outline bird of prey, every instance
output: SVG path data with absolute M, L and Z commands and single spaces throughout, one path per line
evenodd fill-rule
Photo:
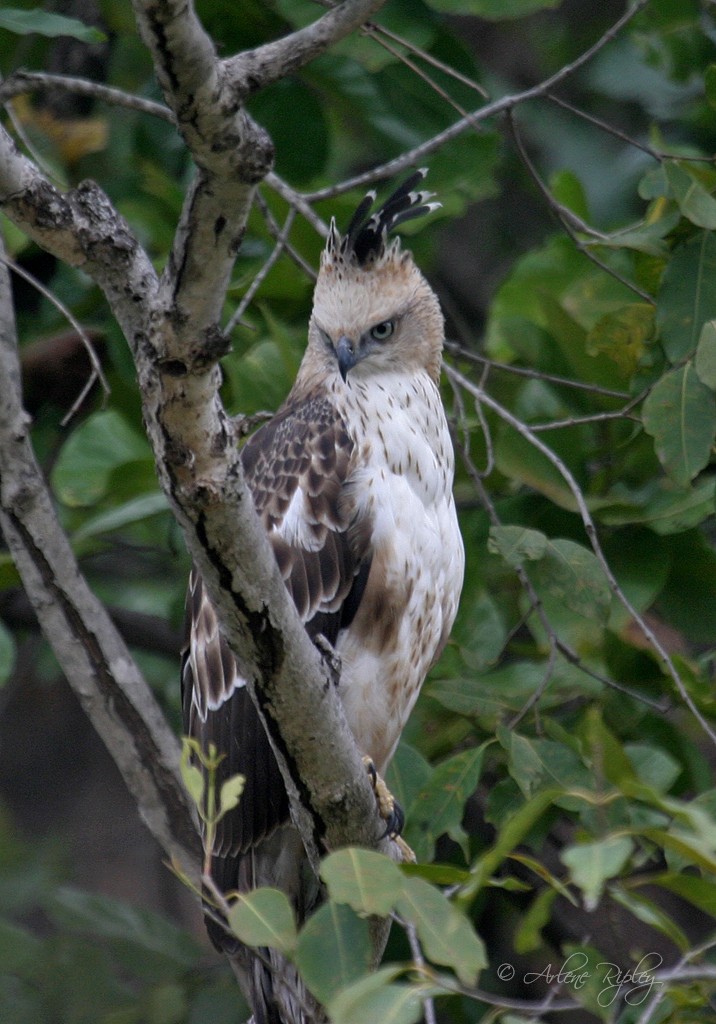
M 246 480 L 287 587 L 310 637 L 326 639 L 340 657 L 339 691 L 356 743 L 381 773 L 387 768 L 424 679 L 446 643 L 455 617 L 463 580 L 464 554 L 452 493 L 455 460 L 439 389 L 444 327 L 438 299 L 408 252 L 388 234 L 403 221 L 432 211 L 431 193 L 416 190 L 426 171 L 412 174 L 375 213 L 375 193 L 365 196 L 343 235 L 332 221 L 315 289 L 307 346 L 295 383 L 281 409 L 244 444 L 241 457 Z M 247 778 L 240 804 L 221 821 L 213 850 L 212 878 L 224 892 L 270 885 L 290 893 L 300 921 L 318 898 L 317 885 L 307 885 L 300 838 L 290 823 L 288 800 L 280 771 L 236 660 L 225 641 L 199 575 L 194 570 L 190 581 L 182 678 L 185 731 L 206 750 L 211 742 L 223 756 L 217 781 L 240 772 Z M 243 949 L 244 979 L 257 1024 L 284 1024 L 302 1020 L 300 981 L 287 984 L 290 965 L 278 964 L 273 950 L 258 957 Z M 216 946 L 235 953 L 237 943 L 214 921 L 207 923 Z

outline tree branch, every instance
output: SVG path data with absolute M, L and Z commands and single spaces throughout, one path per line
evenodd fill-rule
M 0 378 L 4 381 L 3 401 L 0 407 L 0 526 L 43 628 L 70 683 L 117 764 L 138 805 L 140 814 L 165 851 L 177 860 L 186 872 L 195 876 L 199 868 L 199 847 L 190 806 L 180 778 L 178 745 L 140 672 L 100 602 L 93 596 L 79 570 L 69 544 L 57 520 L 43 477 L 34 457 L 29 436 L 29 419 L 21 407 L 20 372 L 8 269 L 0 259 Z
M 310 25 L 275 41 L 238 55 L 225 61 L 224 66 L 232 82 L 232 88 L 237 98 L 242 101 L 268 85 L 300 69 L 317 56 L 361 26 L 384 5 L 385 0 L 344 0 Z
M 236 445 L 236 431 L 221 405 L 219 360 L 226 345 L 214 324 L 254 187 L 254 175 L 265 168 L 266 146 L 247 117 L 223 106 L 217 60 L 191 10 L 170 2 L 136 3 L 138 18 L 158 64 L 165 91 L 200 168 L 184 210 L 170 262 L 160 282 L 141 247 L 98 187 L 88 182 L 65 194 L 58 192 L 15 147 L 8 135 L 0 129 L 0 204 L 10 217 L 49 251 L 89 274 L 103 289 L 133 351 L 143 397 L 145 420 L 164 488 L 184 530 L 188 546 L 215 603 L 229 641 L 241 663 L 285 772 L 294 812 L 310 856 L 346 844 L 378 846 L 383 829 L 371 787 L 343 713 L 332 674 L 308 638 L 289 597 L 245 485 Z M 53 591 L 50 599 L 64 609 L 63 591 Z M 93 650 L 93 637 L 82 637 Z

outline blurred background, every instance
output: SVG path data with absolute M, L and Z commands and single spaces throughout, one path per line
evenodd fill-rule
M 16 966 L 0 983 L 2 1022 L 231 1022 L 243 1019 L 231 978 L 206 945 L 195 902 L 169 871 L 104 748 L 88 723 L 41 635 L 6 552 L 0 554 L 0 962 Z M 484 122 L 424 160 L 443 209 L 409 241 L 443 301 L 450 339 L 478 355 L 576 376 L 566 357 L 538 363 L 542 334 L 524 332 L 520 349 L 511 332 L 532 296 L 567 282 L 593 296 L 595 287 L 524 159 L 530 160 L 553 196 L 605 233 L 637 221 L 657 192 L 651 147 L 690 156 L 713 154 L 716 122 L 703 82 L 716 53 L 711 4 L 655 1 L 589 63 L 559 84 L 559 104 L 543 98 L 515 108 L 513 130 L 503 119 Z M 180 727 L 178 655 L 188 561 L 181 536 L 157 488 L 129 354 L 99 291 L 88 279 L 61 266 L 2 219 L 0 223 L 13 259 L 69 306 L 88 332 L 112 388 L 108 402 L 96 387 L 77 404 L 89 372 L 88 354 L 58 308 L 30 282 L 13 274 L 26 396 L 37 451 L 85 573 L 107 605 L 177 731 Z M 529 88 L 576 59 L 624 13 L 617 0 L 469 4 L 389 0 L 379 19 L 391 35 L 354 37 L 252 101 L 250 110 L 275 138 L 277 173 L 298 191 L 314 192 L 383 162 L 440 132 L 486 100 Z M 159 266 L 165 260 L 192 167 L 172 125 L 148 114 L 54 88 L 34 88 L 6 105 L 3 121 L 55 181 L 70 186 L 89 176 L 100 182 Z M 698 661 L 708 690 L 716 613 L 712 526 L 705 515 L 663 535 L 648 534 L 636 517 L 610 536 L 615 559 L 643 551 L 651 621 L 669 652 Z M 98 41 L 12 30 L 0 16 L 0 68 L 6 80 L 17 68 L 78 76 L 160 102 L 148 55 L 137 36 L 129 4 L 97 0 L 58 0 L 41 8 L 101 29 Z M 225 402 L 233 413 L 277 408 L 301 361 L 312 281 L 284 254 L 263 282 L 233 333 L 234 352 L 225 362 Z M 198 11 L 223 56 L 276 37 L 321 12 L 311 2 L 199 0 Z M 513 626 L 521 646 L 500 663 L 506 669 L 540 644 L 484 596 L 500 575 L 473 568 L 455 641 L 477 677 L 495 663 Z M 666 924 L 645 936 L 615 911 L 594 916 L 566 904 L 547 921 L 552 950 L 570 940 L 662 950 L 667 958 L 681 947 Z M 634 496 L 656 472 L 654 455 L 634 446 L 632 424 L 618 437 L 580 433 L 581 482 L 600 479 L 605 495 L 619 478 Z M 575 535 L 574 514 L 553 505 L 542 475 L 502 446 L 494 479 L 494 496 L 558 536 Z M 273 249 L 272 224 L 283 224 L 287 204 L 265 185 L 241 249 L 225 312 L 229 318 Z M 407 740 L 427 763 L 469 746 L 467 720 L 427 688 Z M 679 724 L 662 721 L 664 755 L 656 766 L 682 794 L 712 791 L 713 754 L 697 739 L 679 748 Z M 510 935 L 531 902 L 508 887 L 480 909 L 477 926 L 492 949 L 517 962 Z M 651 693 L 654 664 L 625 621 L 596 659 Z M 484 812 L 499 776 L 494 765 L 466 805 L 463 827 L 474 850 L 501 820 Z M 464 467 L 456 484 L 469 554 L 483 549 L 487 529 Z M 640 728 L 656 736 L 659 716 L 613 700 L 605 714 L 626 743 L 638 741 Z M 662 914 L 694 944 L 708 932 L 698 910 L 662 892 Z M 323 240 L 298 217 L 290 241 L 308 264 L 316 267 Z M 618 264 L 646 290 L 664 268 L 646 251 Z M 497 394 L 520 414 L 529 402 L 520 381 L 491 376 Z M 318 213 L 345 223 L 361 191 L 319 202 Z M 478 1020 L 486 1010 L 458 999 L 439 1011 L 445 1022 Z M 22 982 L 24 957 L 45 964 L 36 999 Z M 460 860 L 461 835 L 438 842 L 437 860 Z M 525 942 L 524 963 L 544 967 L 546 952 Z M 579 687 L 570 676 L 555 691 L 558 707 Z M 559 1016 L 572 1024 L 595 1019 L 591 1010 Z M 630 393 L 624 366 L 612 371 L 616 387 Z M 478 438 L 471 453 L 480 466 L 488 454 Z M 557 825 L 548 843 L 568 842 L 565 827 Z M 486 708 L 481 727 L 488 736 L 495 717 Z M 624 460 L 614 467 L 605 454 L 620 449 Z M 437 679 L 458 671 L 449 660 Z M 515 689 L 515 709 L 530 691 Z M 558 419 L 563 396 L 547 410 Z M 593 642 L 579 634 L 582 653 Z M 470 82 L 445 73 L 443 63 Z

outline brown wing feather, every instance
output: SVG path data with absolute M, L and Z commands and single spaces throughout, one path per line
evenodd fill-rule
M 353 444 L 333 405 L 321 396 L 287 405 L 249 440 L 241 453 L 244 469 L 257 511 L 266 528 L 283 578 L 310 635 L 323 634 L 331 643 L 354 615 L 364 588 L 370 562 L 369 529 L 357 522 L 345 485 L 352 466 Z M 288 818 L 288 802 L 280 772 L 262 726 L 233 657 L 220 632 L 216 615 L 197 573 L 192 573 L 188 595 L 182 670 L 184 729 L 206 749 L 211 741 L 225 755 L 218 772 L 217 784 L 238 771 L 246 776 L 246 787 L 238 807 L 222 819 L 216 844 L 215 881 L 226 889 L 237 886 L 238 857 L 270 834 Z

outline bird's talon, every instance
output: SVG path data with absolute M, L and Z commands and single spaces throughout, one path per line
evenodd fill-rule
M 405 816 L 402 808 L 391 793 L 383 779 L 377 771 L 374 763 L 370 757 L 364 755 L 363 762 L 370 777 L 381 817 L 386 821 L 386 829 L 381 838 L 389 837 L 398 847 L 402 860 L 414 863 L 416 859 L 414 853 L 400 835 L 405 823 Z

